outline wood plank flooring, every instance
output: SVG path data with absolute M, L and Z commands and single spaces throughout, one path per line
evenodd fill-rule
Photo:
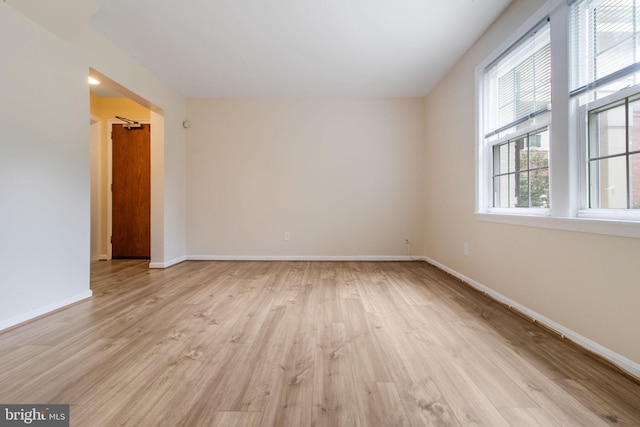
M 640 385 L 575 347 L 518 316 L 424 262 L 185 262 L 165 270 L 149 270 L 145 261 L 113 261 L 92 264 L 93 298 L 0 335 L 0 403 L 70 403 L 71 426 L 451 426 L 474 425 L 499 426 L 640 426 Z

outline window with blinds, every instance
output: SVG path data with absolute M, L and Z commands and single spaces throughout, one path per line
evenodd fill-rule
M 591 210 L 619 210 L 640 209 L 640 4 L 640 0 L 580 0 L 572 3 L 570 10 L 570 94 L 580 116 L 579 122 L 584 126 L 582 143 L 587 198 L 583 202 L 583 208 Z
M 556 227 L 560 222 L 547 222 L 544 218 L 576 218 L 567 223 L 567 229 L 637 237 L 640 220 L 640 0 L 560 0 L 546 2 L 494 51 L 476 66 L 476 208 L 480 218 L 498 222 L 538 226 L 549 223 Z
M 492 171 L 491 178 L 492 208 L 549 208 L 549 136 L 548 127 L 551 116 L 551 65 L 550 26 L 547 18 L 545 19 L 503 53 L 484 70 L 484 115 L 485 119 L 484 134 L 487 149 L 491 151 Z
M 485 138 L 492 139 L 500 139 L 505 136 L 527 127 L 537 120 L 548 119 L 551 106 L 551 59 L 550 32 L 548 20 L 546 19 L 531 31 L 486 68 L 485 75 Z
M 570 76 L 570 90 L 572 96 L 584 95 L 581 104 L 610 95 L 623 88 L 640 83 L 639 79 L 640 75 L 640 0 L 579 0 L 572 2 L 570 10 L 570 56 L 571 67 Z

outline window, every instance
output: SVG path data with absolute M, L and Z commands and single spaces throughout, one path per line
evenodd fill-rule
M 582 209 L 600 213 L 604 216 L 616 218 L 616 210 L 640 209 L 640 110 L 640 34 L 638 26 L 640 22 L 640 3 L 636 0 L 581 0 L 572 4 L 570 13 L 571 61 L 571 96 L 579 115 L 579 122 L 585 127 L 580 134 L 579 146 L 587 154 L 583 158 L 585 163 L 582 184 L 586 189 L 582 202 Z
M 588 156 L 589 202 L 588 207 L 594 209 L 640 209 L 640 94 L 633 97 L 626 97 L 619 101 L 589 111 L 588 122 L 589 133 L 588 137 L 589 141 Z
M 505 51 L 484 70 L 484 139 L 485 149 L 491 152 L 490 160 L 492 173 L 489 185 L 492 189 L 491 208 L 549 208 L 549 135 L 548 128 L 551 118 L 551 58 L 549 20 L 545 18 L 528 33 Z
M 493 146 L 494 158 L 493 162 L 494 168 L 493 180 L 494 194 L 494 206 L 500 207 L 549 208 L 549 175 L 548 171 L 549 161 L 548 129 L 544 128 L 532 133 L 528 133 L 511 140 Z
M 619 90 L 640 83 L 640 35 L 638 26 L 640 22 L 640 2 L 636 0 L 577 0 L 571 5 L 570 16 L 570 42 L 571 68 L 570 73 L 571 97 L 582 96 L 579 103 L 584 104 L 613 94 Z
M 550 0 L 476 68 L 478 120 L 477 147 L 477 218 L 486 221 L 640 237 L 640 0 Z

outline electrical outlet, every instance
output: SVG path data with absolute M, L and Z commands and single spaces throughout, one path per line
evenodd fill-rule
M 468 256 L 469 254 L 469 246 L 467 242 L 465 242 L 463 246 L 463 252 L 464 256 Z
M 291 232 L 286 231 L 285 233 L 284 231 L 284 241 L 291 241 Z
M 406 239 L 405 242 L 406 245 L 409 245 L 410 242 L 409 239 Z

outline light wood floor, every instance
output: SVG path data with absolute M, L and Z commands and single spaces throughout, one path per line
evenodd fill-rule
M 70 403 L 72 426 L 425 426 L 464 425 L 563 426 L 640 425 L 640 386 L 579 349 L 514 314 L 423 262 L 186 262 L 165 270 L 147 270 L 145 261 L 98 262 L 92 266 L 93 299 L 0 335 L 0 403 Z

